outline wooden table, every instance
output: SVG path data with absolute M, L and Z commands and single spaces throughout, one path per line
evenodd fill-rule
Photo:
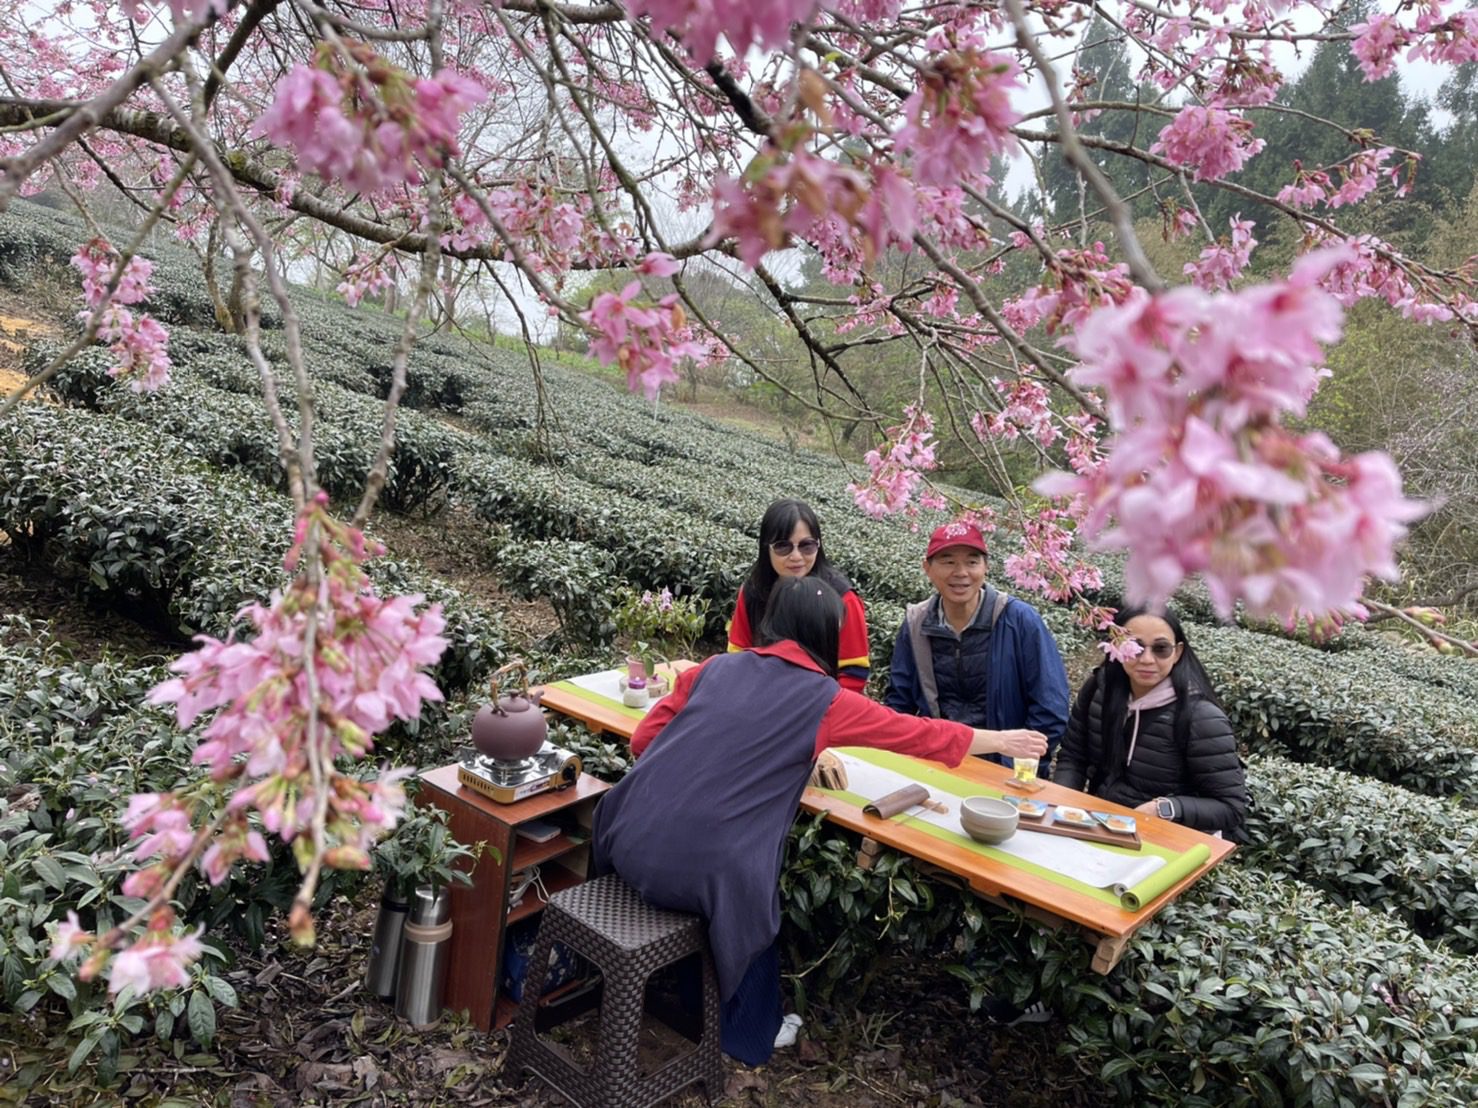
M 540 703 L 546 708 L 579 721 L 594 733 L 611 733 L 629 741 L 639 722 L 616 706 L 590 699 L 553 685 L 547 685 L 538 690 L 541 695 Z M 658 673 L 679 674 L 699 664 L 689 660 L 676 660 L 668 664 L 662 664 L 657 667 Z
M 1001 905 L 1019 907 L 1028 917 L 1055 928 L 1078 924 L 1096 944 L 1092 968 L 1106 975 L 1122 956 L 1133 933 L 1234 850 L 1234 844 L 1159 817 L 1134 811 L 1050 782 L 1041 791 L 1030 793 L 1031 799 L 1135 816 L 1141 840 L 1181 852 L 1204 842 L 1211 852 L 1207 862 L 1136 913 L 1112 906 L 998 859 L 987 857 L 924 832 L 906 823 L 867 815 L 851 803 L 809 787 L 804 793 L 801 807 L 864 835 L 861 862 L 885 845 L 915 858 L 923 867 L 956 876 L 980 897 Z M 969 756 L 959 767 L 941 767 L 948 773 L 998 789 L 1012 776 L 1005 767 Z M 939 763 L 920 762 L 933 768 Z
M 868 816 L 851 803 L 809 787 L 803 795 L 801 807 L 864 836 L 858 861 L 866 867 L 882 845 L 912 856 L 924 869 L 953 875 L 981 897 L 1001 905 L 1019 908 L 1030 918 L 1054 928 L 1078 925 L 1096 945 L 1091 966 L 1106 975 L 1122 956 L 1133 933 L 1234 850 L 1234 844 L 1159 817 L 1136 812 L 1049 782 L 1041 791 L 1029 794 L 1032 799 L 1134 815 L 1142 840 L 1180 853 L 1204 842 L 1211 853 L 1206 863 L 1136 912 L 1112 906 L 995 858 L 987 857 L 900 822 Z M 639 721 L 585 698 L 548 687 L 542 705 L 581 721 L 592 730 L 611 733 L 629 740 Z M 920 763 L 998 789 L 1010 778 L 1010 770 L 979 758 L 967 757 L 961 766 L 952 768 L 929 762 Z M 673 662 L 679 672 L 695 663 Z

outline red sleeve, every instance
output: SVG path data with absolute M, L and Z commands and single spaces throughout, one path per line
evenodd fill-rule
M 815 752 L 818 756 L 825 748 L 837 746 L 866 746 L 937 761 L 953 766 L 960 764 L 968 753 L 974 731 L 966 725 L 950 721 L 901 714 L 848 689 L 841 689 L 824 716 L 817 735 Z
M 754 646 L 753 634 L 749 622 L 743 589 L 741 585 L 736 602 L 736 606 L 728 627 L 728 652 L 735 652 Z
M 843 595 L 844 617 L 840 630 L 838 656 L 838 679 L 842 687 L 859 693 L 863 692 L 870 673 L 870 646 L 864 606 L 855 590 L 850 590 Z
M 678 675 L 671 692 L 657 701 L 649 710 L 632 735 L 630 746 L 634 758 L 638 758 L 670 721 L 685 705 L 698 676 L 706 662 L 689 669 Z

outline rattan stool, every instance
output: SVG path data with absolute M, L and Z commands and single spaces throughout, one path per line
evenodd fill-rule
M 700 1080 L 710 1103 L 720 1098 L 725 1085 L 720 1049 L 720 1003 L 717 981 L 704 925 L 697 916 L 649 908 L 632 888 L 612 874 L 554 894 L 543 913 L 518 1012 L 512 1026 L 508 1065 L 511 1073 L 530 1070 L 580 1108 L 645 1108 Z M 595 1064 L 586 1071 L 558 1046 L 537 1034 L 536 1021 L 554 942 L 560 942 L 597 967 L 603 979 Z M 695 953 L 702 959 L 702 1030 L 697 1046 L 643 1078 L 638 1069 L 638 1042 L 647 983 L 653 972 Z

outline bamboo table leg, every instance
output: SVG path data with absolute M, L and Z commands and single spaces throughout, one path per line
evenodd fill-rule
M 882 845 L 872 838 L 863 836 L 856 858 L 856 863 L 860 869 L 869 870 L 874 866 L 882 849 Z

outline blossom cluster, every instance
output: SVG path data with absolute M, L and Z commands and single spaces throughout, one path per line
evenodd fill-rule
M 343 279 L 336 287 L 336 292 L 343 296 L 349 306 L 356 307 L 365 296 L 372 296 L 397 286 L 395 271 L 399 267 L 393 255 L 359 253 L 345 271 Z
M 1183 272 L 1196 285 L 1207 290 L 1227 289 L 1239 277 L 1248 264 L 1251 252 L 1258 242 L 1252 235 L 1254 227 L 1252 221 L 1242 219 L 1239 213 L 1230 220 L 1230 240 L 1224 239 L 1204 248 L 1196 261 L 1184 264 Z
M 1161 154 L 1173 165 L 1190 169 L 1195 182 L 1215 180 L 1241 169 L 1247 160 L 1264 148 L 1264 140 L 1251 138 L 1252 122 L 1220 107 L 1192 105 L 1180 110 L 1173 121 L 1160 131 L 1157 141 L 1151 147 L 1151 152 Z
M 1323 275 L 1319 284 L 1347 308 L 1362 299 L 1380 298 L 1398 310 L 1407 319 L 1428 324 L 1450 321 L 1456 316 L 1470 322 L 1478 321 L 1478 301 L 1466 292 L 1454 292 L 1447 301 L 1428 278 L 1413 276 L 1402 254 L 1389 244 L 1373 235 L 1358 235 L 1344 240 L 1342 260 Z
M 1067 513 L 1058 509 L 1046 508 L 1023 521 L 1023 551 L 1007 556 L 1003 566 L 1005 573 L 1015 584 L 1061 602 L 1086 592 L 1097 591 L 1102 585 L 1102 576 L 1098 568 L 1072 554 L 1073 532 L 1059 521 L 1067 519 Z
M 654 304 L 638 302 L 643 290 L 640 280 L 632 280 L 619 292 L 602 292 L 593 299 L 589 308 L 578 316 L 593 332 L 589 350 L 604 365 L 617 365 L 626 372 L 630 389 L 641 387 L 649 398 L 655 398 L 663 384 L 679 380 L 676 367 L 686 358 L 702 357 L 706 352 L 702 344 L 679 336 L 686 328 L 686 317 L 676 293 L 667 294 Z M 656 276 L 669 276 L 679 268 L 670 256 L 658 253 L 646 256 L 637 271 Z
M 1366 453 L 1346 460 L 1322 434 L 1296 434 L 1280 425 L 1282 415 L 1302 416 L 1322 374 L 1322 346 L 1341 335 L 1343 310 L 1319 282 L 1350 256 L 1338 247 L 1301 258 L 1287 281 L 1213 295 L 1187 285 L 1153 297 L 1140 292 L 1121 306 L 1103 308 L 1084 322 L 1070 343 L 1084 364 L 1074 373 L 1079 384 L 1101 387 L 1117 432 L 1101 465 L 1085 474 L 1050 474 L 1037 482 L 1039 492 L 1072 497 L 1083 535 L 1102 548 L 1127 550 L 1126 585 L 1130 602 L 1161 603 L 1187 575 L 1201 573 L 1219 612 L 1227 616 L 1240 597 L 1255 616 L 1355 610 L 1366 575 L 1395 576 L 1394 545 L 1423 507 L 1403 497 L 1395 467 L 1384 453 Z
M 1018 297 L 1004 301 L 1001 314 L 1017 333 L 1024 333 L 1041 322 L 1050 333 L 1063 326 L 1074 327 L 1102 304 L 1123 302 L 1134 289 L 1126 263 L 1112 263 L 1103 243 L 1097 240 L 1087 249 L 1061 249 L 1048 264 L 1044 280 Z M 1022 249 L 1031 246 L 1030 238 L 1016 231 L 1012 238 L 1013 244 Z
M 786 246 L 792 234 L 820 234 L 834 239 L 829 255 L 842 245 L 865 264 L 891 244 L 907 249 L 916 228 L 912 185 L 903 175 L 884 165 L 875 166 L 870 178 L 855 169 L 802 149 L 786 152 L 769 145 L 752 161 L 741 178 L 719 176 L 713 187 L 714 208 L 710 244 L 734 237 L 740 259 L 753 269 L 768 251 Z M 861 268 L 849 259 L 851 269 Z
M 1397 152 L 1389 146 L 1359 151 L 1333 169 L 1306 170 L 1295 160 L 1295 180 L 1278 191 L 1278 201 L 1301 207 L 1309 207 L 1322 203 L 1333 209 L 1360 202 L 1376 190 L 1382 178 L 1387 178 L 1395 187 L 1397 197 L 1407 195 L 1412 187 L 1418 158 L 1411 154 L 1400 163 L 1390 166 L 1384 164 Z M 1333 183 L 1335 172 L 1342 179 L 1338 188 Z
M 985 173 L 992 157 L 1013 151 L 1017 144 L 1009 129 L 1022 117 L 1012 104 L 1011 94 L 1021 88 L 1019 65 L 1007 55 L 985 51 L 975 39 L 943 51 L 924 68 L 921 83 L 904 104 L 905 123 L 893 136 L 898 149 L 911 155 L 914 179 L 923 185 L 950 186 Z M 937 30 L 928 43 L 931 49 L 940 50 L 949 43 Z
M 1011 442 L 1024 433 L 1042 447 L 1051 446 L 1060 436 L 1049 405 L 1049 395 L 1046 388 L 1039 382 L 1023 376 L 1012 383 L 995 378 L 991 383 L 1003 396 L 1004 403 L 1000 410 L 989 413 L 977 412 L 971 418 L 972 429 L 983 440 L 989 437 L 998 437 Z
M 752 44 L 772 48 L 782 48 L 788 42 L 793 24 L 808 22 L 818 9 L 817 0 L 747 0 L 743 3 L 715 3 L 710 0 L 628 0 L 626 7 L 633 18 L 647 16 L 656 30 L 668 32 L 681 39 L 696 61 L 704 64 L 713 57 L 719 37 L 724 37 L 735 54 L 742 57 Z
M 1367 20 L 1349 27 L 1355 38 L 1351 48 L 1367 82 L 1379 80 L 1393 72 L 1399 51 L 1408 46 L 1407 59 L 1458 65 L 1478 60 L 1478 9 L 1469 8 L 1447 15 L 1442 0 L 1425 0 L 1414 6 L 1417 15 L 1411 27 L 1404 27 L 1398 23 L 1396 14 L 1375 13 Z
M 867 481 L 849 484 L 848 488 L 859 508 L 875 519 L 907 508 L 925 472 L 937 466 L 932 417 L 917 404 L 905 408 L 905 423 L 887 430 L 886 450 L 872 449 L 863 457 L 869 471 Z
M 108 285 L 118 271 L 120 255 L 105 239 L 95 238 L 82 246 L 70 261 L 82 276 L 83 297 L 88 309 L 78 315 L 85 323 L 96 319 L 96 333 L 118 360 L 109 370 L 110 377 L 127 380 L 134 391 L 154 391 L 168 383 L 171 363 L 168 353 L 169 336 L 165 328 L 149 315 L 130 311 L 127 305 L 136 305 L 154 292 L 149 282 L 153 263 L 136 255 L 129 258 L 123 268 L 111 297 L 107 294 Z
M 447 158 L 459 154 L 458 135 L 460 115 L 486 98 L 486 91 L 477 81 L 446 68 L 429 78 L 413 78 L 363 44 L 346 41 L 347 58 L 326 44 L 320 46 L 313 64 L 298 64 L 282 80 L 272 104 L 256 123 L 256 131 L 275 144 L 293 149 L 299 169 L 339 183 L 352 190 L 372 194 L 423 180 L 423 169 L 441 167 Z
M 149 704 L 173 704 L 179 726 L 187 729 L 205 714 L 214 713 L 191 760 L 209 766 L 212 781 L 240 783 L 222 811 L 207 823 L 205 802 L 172 793 L 135 795 L 123 819 L 142 867 L 123 882 L 125 894 L 154 900 L 142 935 L 92 937 L 81 931 L 75 916 L 54 935 L 54 957 L 96 948 L 81 970 L 85 978 L 100 971 L 113 944 L 132 939 L 113 961 L 108 984 L 115 993 L 126 986 L 141 991 L 185 983 L 186 967 L 202 950 L 196 937 L 176 934 L 173 912 L 163 900 L 182 869 L 198 860 L 209 882 L 219 885 L 237 860 L 266 860 L 267 843 L 252 821 L 291 844 L 300 867 L 368 868 L 371 843 L 396 825 L 407 803 L 401 782 L 410 769 L 386 770 L 370 781 L 339 771 L 336 758 L 362 758 L 373 748 L 373 736 L 397 720 L 417 719 L 424 703 L 442 700 L 441 692 L 423 669 L 436 663 L 446 645 L 439 604 L 417 612 L 422 596 L 378 597 L 361 565 L 373 551 L 358 531 L 331 519 L 321 492 L 302 513 L 286 566 L 297 574 L 289 588 L 272 596 L 270 605 L 252 604 L 241 611 L 256 632 L 252 638 L 196 636 L 199 648 L 172 663 L 173 676 L 149 691 Z M 311 936 L 311 917 L 296 907 L 290 922 L 298 937 Z

